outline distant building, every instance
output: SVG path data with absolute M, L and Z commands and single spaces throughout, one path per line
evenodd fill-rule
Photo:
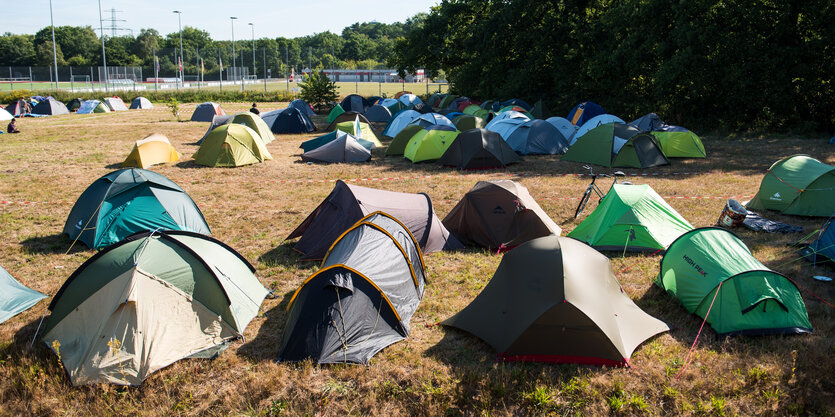
M 323 69 L 323 72 L 332 80 L 336 82 L 403 82 L 412 83 L 425 81 L 424 70 L 420 69 L 416 70 L 415 74 L 407 73 L 405 79 L 401 78 L 395 69 L 378 69 L 374 70 L 364 69 L 354 69 L 350 70 L 344 69 Z M 311 71 L 310 67 L 302 70 L 305 75 L 309 75 Z

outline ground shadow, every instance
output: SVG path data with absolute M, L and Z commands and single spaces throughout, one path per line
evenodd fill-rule
M 317 263 L 319 261 L 311 260 L 301 260 L 301 253 L 293 249 L 296 242 L 294 241 L 284 241 L 282 244 L 259 256 L 258 261 L 261 262 L 270 267 L 278 265 L 294 268 L 300 268 L 305 269 Z
M 178 163 L 174 165 L 174 166 L 178 168 L 191 169 L 208 169 L 213 168 L 198 164 L 193 160 L 186 160 Z
M 237 351 L 238 354 L 253 359 L 261 361 L 266 360 L 275 360 L 277 356 L 283 334 L 287 316 L 287 310 L 290 301 L 295 290 L 283 294 L 280 304 L 279 303 L 269 310 L 263 312 L 264 320 L 260 327 L 256 336 L 244 343 Z
M 67 253 L 71 254 L 88 250 L 87 246 L 83 243 L 79 241 L 72 242 L 66 235 L 61 233 L 52 235 L 31 237 L 20 242 L 27 254 L 60 254 Z
M 110 164 L 105 166 L 105 168 L 112 170 L 122 169 L 122 163 L 113 163 L 115 164 Z

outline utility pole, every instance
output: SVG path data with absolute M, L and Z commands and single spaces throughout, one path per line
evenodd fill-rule
M 108 92 L 108 75 L 106 61 L 106 54 L 104 38 L 103 25 L 101 6 L 101 0 L 98 0 L 98 4 L 100 20 L 100 26 L 102 47 L 104 75 L 105 91 Z
M 253 23 L 249 23 L 247 24 L 251 26 L 252 32 L 252 61 L 253 75 L 256 76 L 256 81 L 257 79 L 256 65 L 255 58 L 255 48 L 254 29 L 254 25 Z
M 57 53 L 54 26 L 52 4 L 52 0 L 50 0 L 50 16 L 52 36 L 53 56 L 54 60 L 55 80 L 55 85 L 56 91 L 59 87 L 58 80 Z M 30 84 L 31 82 L 31 68 L 30 70 Z
M 233 65 L 232 70 L 233 68 L 233 73 L 234 75 L 234 70 L 236 66 L 236 56 L 235 49 L 234 28 L 234 21 L 238 18 L 233 16 L 234 17 L 230 17 L 231 24 L 232 30 L 232 49 Z M 226 74 L 229 75 L 229 73 Z
M 182 82 L 184 87 L 184 57 L 183 52 L 182 33 L 181 16 L 182 12 L 177 10 L 173 11 L 173 13 L 178 14 L 179 35 L 180 41 L 180 59 L 178 65 L 178 69 L 180 73 L 181 82 Z M 182 69 L 179 67 L 182 66 Z

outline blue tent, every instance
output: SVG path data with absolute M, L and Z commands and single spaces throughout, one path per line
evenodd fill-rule
M 0 324 L 14 316 L 28 309 L 33 306 L 40 300 L 46 296 L 21 284 L 16 280 L 0 265 Z
M 572 110 L 571 110 L 566 118 L 573 124 L 577 126 L 582 126 L 585 122 L 598 115 L 605 114 L 606 112 L 603 108 L 595 103 L 588 101 L 577 104 Z
M 272 132 L 281 134 L 286 133 L 308 133 L 317 129 L 307 116 L 296 108 L 289 107 L 280 111 L 274 111 L 264 114 L 262 118 L 270 127 Z
M 307 116 L 311 116 L 316 115 L 312 108 L 305 100 L 299 99 L 295 99 L 289 103 L 289 107 L 297 108 Z
M 499 109 L 504 107 L 511 106 L 518 106 L 524 108 L 526 111 L 530 112 L 532 108 L 528 103 L 518 98 L 507 100 L 500 103 Z
M 568 148 L 568 141 L 560 131 L 552 124 L 544 120 L 539 119 L 535 119 L 526 122 L 520 125 L 507 137 L 506 142 L 513 150 L 522 155 L 535 154 L 564 154 Z
M 356 94 L 350 94 L 344 98 L 340 104 L 345 111 L 354 111 L 358 113 L 364 113 L 366 109 L 372 105 L 368 100 L 361 96 Z
M 809 245 L 800 250 L 800 254 L 814 264 L 827 263 L 831 265 L 835 265 L 835 216 L 829 218 L 829 219 L 819 231 L 816 239 Z

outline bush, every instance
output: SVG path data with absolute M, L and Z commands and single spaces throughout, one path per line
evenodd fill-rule
M 322 70 L 320 66 L 319 68 L 308 76 L 300 83 L 301 93 L 301 98 L 313 106 L 317 112 L 322 112 L 328 110 L 329 104 L 337 99 L 336 87 Z

